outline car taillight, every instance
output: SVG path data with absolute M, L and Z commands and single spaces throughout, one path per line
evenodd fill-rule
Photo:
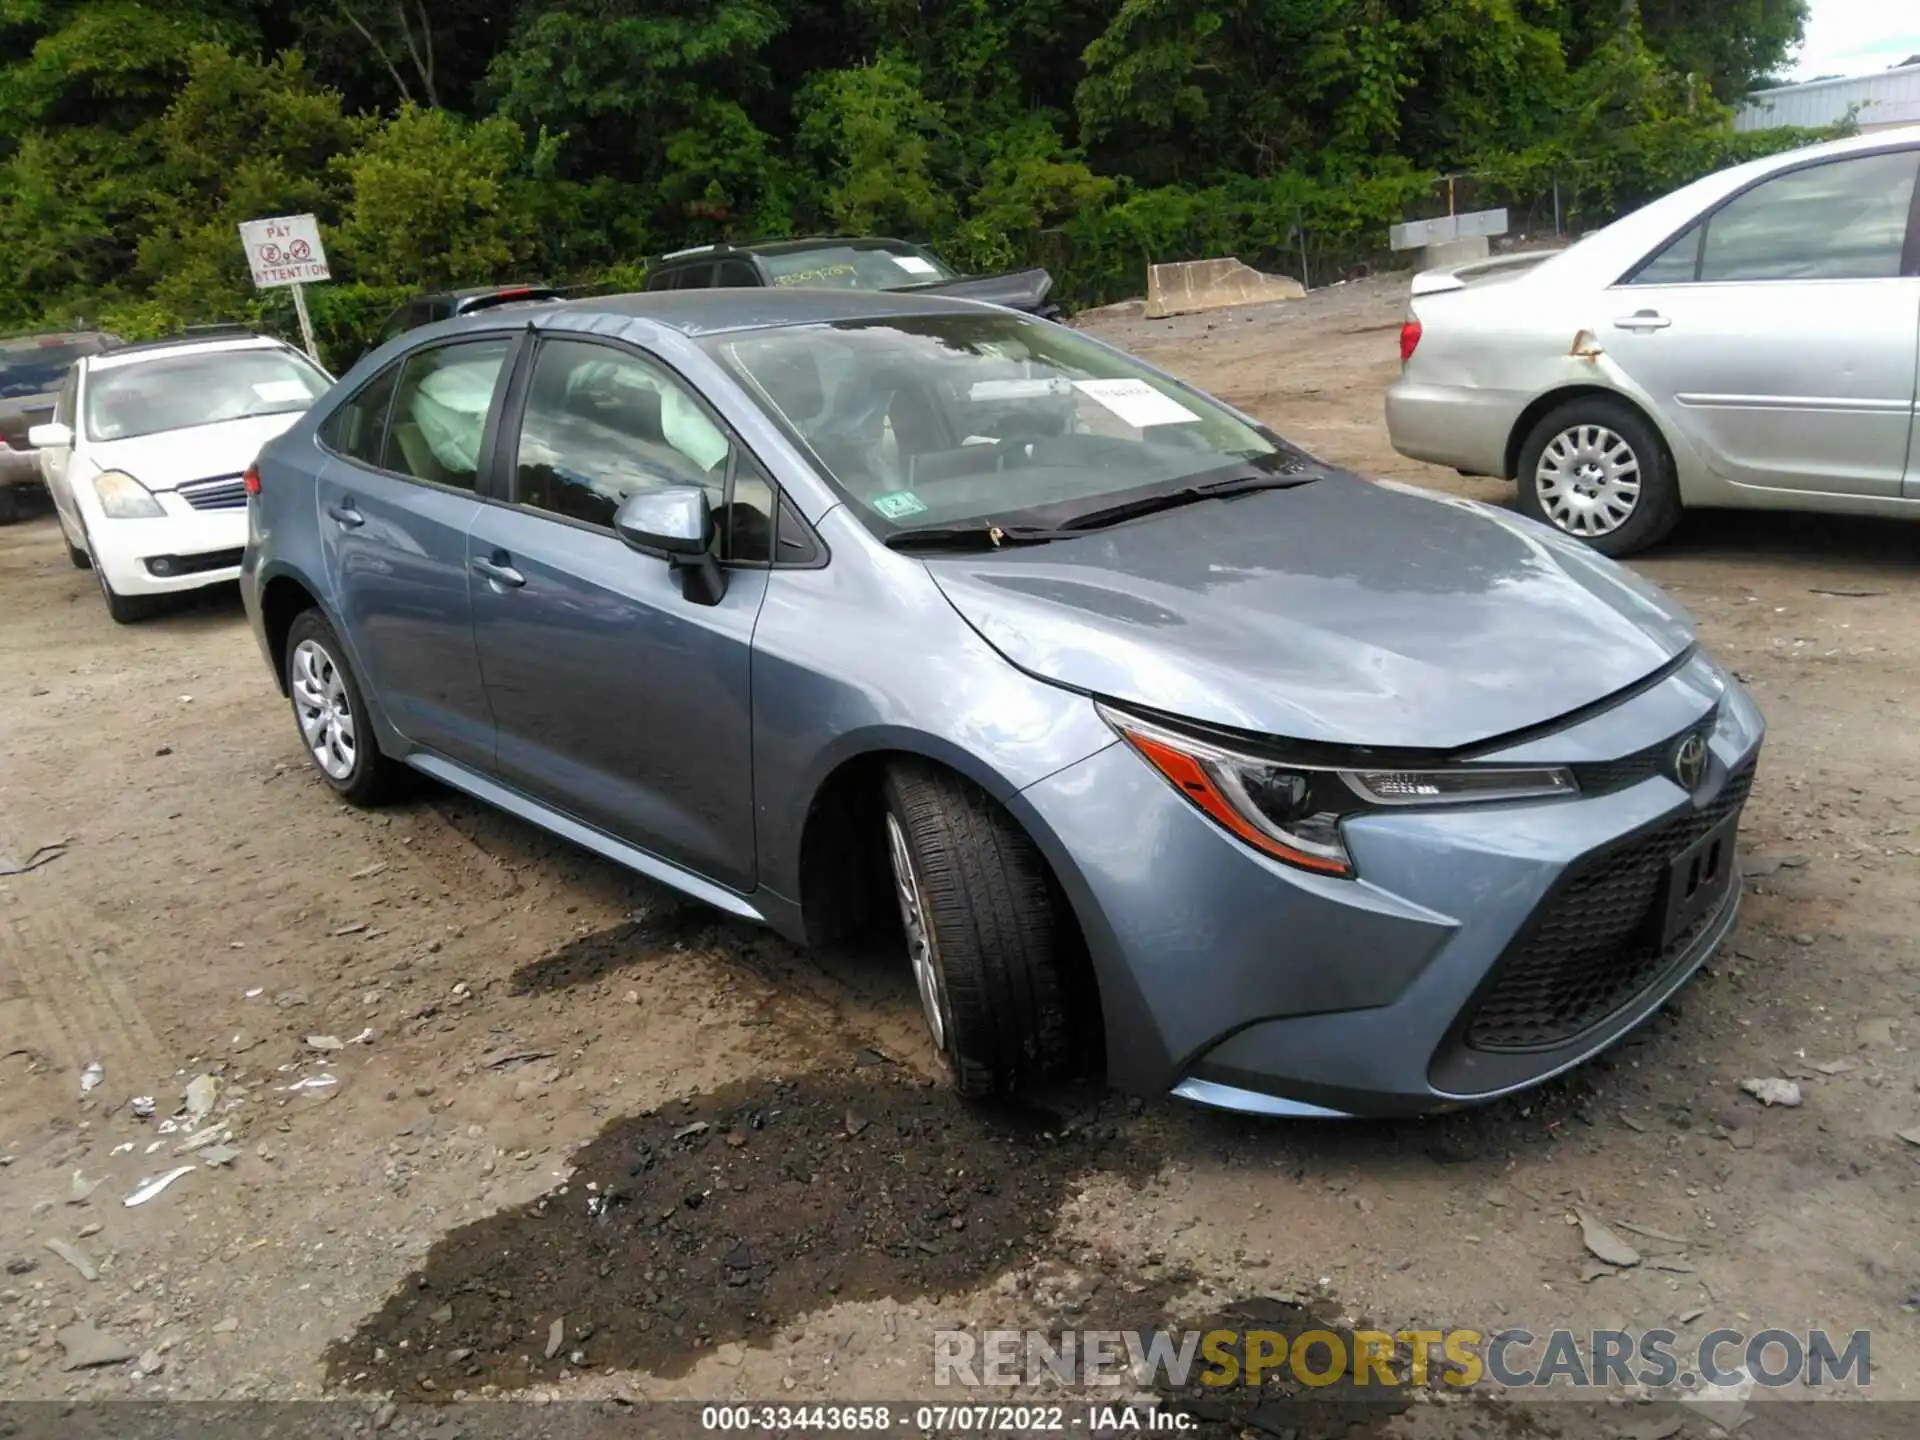
M 1420 343 L 1423 332 L 1421 322 L 1416 318 L 1410 318 L 1401 326 L 1399 350 L 1402 363 L 1409 361 Z
M 249 464 L 243 475 L 243 485 L 247 496 L 258 496 L 261 492 L 262 487 L 257 462 Z

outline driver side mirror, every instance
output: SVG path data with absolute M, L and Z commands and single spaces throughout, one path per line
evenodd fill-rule
M 713 555 L 716 526 L 708 496 L 701 486 L 676 484 L 662 489 L 642 491 L 626 497 L 613 517 L 613 529 L 626 546 L 642 553 L 666 556 L 670 568 L 682 576 L 683 596 L 696 603 L 716 605 L 726 591 L 725 575 Z
M 27 438 L 30 446 L 36 449 L 59 448 L 71 447 L 75 437 L 71 426 L 60 422 L 47 422 L 30 427 Z

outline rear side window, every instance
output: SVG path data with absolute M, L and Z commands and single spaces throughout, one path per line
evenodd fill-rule
M 1649 260 L 1633 278 L 1636 284 L 1710 283 L 1897 278 L 1901 270 L 1920 152 L 1904 151 L 1832 161 L 1786 172 L 1740 193 Z
M 759 274 L 751 263 L 744 260 L 734 259 L 721 262 L 718 267 L 717 284 L 721 287 L 736 288 L 759 287 L 761 283 Z
M 335 452 L 371 467 L 380 466 L 385 439 L 387 417 L 400 368 L 393 364 L 379 374 L 329 417 L 322 430 L 322 442 Z
M 405 360 L 392 407 L 382 462 L 385 469 L 433 483 L 465 490 L 474 490 L 485 422 L 512 341 L 503 336 L 434 347 L 413 353 Z

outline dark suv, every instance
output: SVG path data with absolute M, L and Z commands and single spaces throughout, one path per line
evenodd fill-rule
M 28 442 L 28 431 L 35 425 L 52 418 L 58 395 L 74 360 L 116 347 L 120 342 L 117 336 L 102 332 L 82 331 L 39 334 L 0 340 L 0 525 L 19 519 L 21 492 L 43 487 L 37 454 Z
M 548 301 L 560 298 L 560 291 L 549 286 L 532 284 L 515 284 L 479 287 L 450 291 L 425 292 L 410 298 L 391 314 L 383 326 L 376 344 L 383 344 L 406 332 L 431 323 L 507 304 Z
M 934 293 L 997 304 L 1051 318 L 1059 309 L 1045 303 L 1053 281 L 1044 268 L 991 276 L 962 276 L 925 248 L 892 238 L 820 237 L 735 245 L 723 243 L 680 250 L 661 257 L 650 269 L 643 288 L 649 291 L 731 287 L 822 288 Z

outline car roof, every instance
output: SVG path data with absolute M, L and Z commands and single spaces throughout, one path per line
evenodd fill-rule
M 196 354 L 248 350 L 291 350 L 290 346 L 273 337 L 254 335 L 225 335 L 214 337 L 185 336 L 118 347 L 85 359 L 93 370 L 115 369 L 152 359 L 188 353 Z
M 924 250 L 922 246 L 896 238 L 869 236 L 815 236 L 807 237 L 737 243 L 727 242 L 698 246 L 672 252 L 658 258 L 662 264 L 686 260 L 722 258 L 729 254 L 774 255 L 828 247 L 843 247 L 861 249 L 895 249 Z
M 580 299 L 551 305 L 546 313 L 584 318 L 597 315 L 644 320 L 694 336 L 754 329 L 779 328 L 912 316 L 1005 314 L 1001 307 L 960 299 L 918 293 L 804 288 L 744 287 L 740 288 L 642 292 Z

